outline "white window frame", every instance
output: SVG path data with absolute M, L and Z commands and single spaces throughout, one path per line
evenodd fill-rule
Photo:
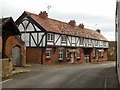
M 54 39 L 54 34 L 52 33 L 48 33 L 47 36 L 47 41 L 53 41 Z
M 64 55 L 63 50 L 64 49 L 59 49 L 59 60 L 62 61 L 63 59 L 63 55 L 64 57 L 63 53 Z
M 62 35 L 61 38 L 61 42 L 65 43 L 67 40 L 67 39 L 66 35 Z
M 83 45 L 84 43 L 84 38 L 80 38 L 80 45 Z
M 106 47 L 106 42 L 103 42 L 104 47 Z
M 46 51 L 46 58 L 49 58 L 47 59 L 51 58 L 51 48 L 47 48 Z

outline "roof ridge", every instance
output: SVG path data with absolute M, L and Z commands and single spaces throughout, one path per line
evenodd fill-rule
M 68 24 L 69 26 L 69 23 L 64 21 L 56 20 L 58 19 L 50 18 L 48 16 L 48 19 L 56 21 L 62 23 Z M 37 14 L 26 11 L 24 12 L 26 12 L 33 15 L 40 16 Z M 95 30 L 87 28 L 83 28 L 86 29 L 88 29 L 94 31 L 95 31 Z M 74 26 L 79 28 L 79 26 L 78 25 Z
M 57 33 L 70 35 L 79 36 L 87 38 L 98 39 L 99 40 L 103 40 L 107 41 L 107 39 L 100 33 L 99 33 L 95 30 L 87 28 L 82 28 L 78 25 L 72 26 L 69 24 L 69 21 L 68 23 L 63 21 L 58 20 L 53 18 L 48 18 L 50 17 L 45 18 L 45 19 L 39 16 L 39 14 L 31 13 L 27 12 L 29 13 L 31 18 L 33 18 L 37 23 L 38 21 L 38 24 L 45 28 L 47 31 L 56 32 Z

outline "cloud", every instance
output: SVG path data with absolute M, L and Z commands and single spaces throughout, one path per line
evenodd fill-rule
M 47 10 L 47 5 L 51 5 L 52 6 L 49 10 L 49 17 L 52 18 L 62 21 L 67 22 L 72 19 L 76 20 L 78 26 L 79 23 L 84 23 L 86 28 L 94 29 L 94 30 L 98 28 L 101 29 L 102 32 L 105 37 L 110 40 L 112 39 L 111 37 L 114 39 L 114 29 L 115 19 L 114 21 L 115 15 L 115 0 L 68 0 L 70 1 L 66 0 L 0 0 L 1 5 L 0 8 L 2 8 L 1 13 L 2 11 L 1 16 L 12 16 L 15 21 L 24 11 L 28 11 L 34 13 L 39 14 L 40 11 Z M 110 35 L 112 36 L 110 37 L 109 35 Z

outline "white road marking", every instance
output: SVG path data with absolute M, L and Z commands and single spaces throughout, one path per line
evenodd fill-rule
M 107 88 L 107 81 L 108 77 L 108 73 L 107 71 L 105 78 L 104 84 L 104 88 Z

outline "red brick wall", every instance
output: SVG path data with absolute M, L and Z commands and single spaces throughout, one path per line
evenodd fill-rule
M 46 58 L 46 50 L 43 50 L 42 52 L 42 48 L 27 48 L 27 54 L 26 52 L 27 58 L 27 63 L 34 63 L 35 64 L 36 63 L 41 64 L 41 57 L 42 59 L 41 55 L 43 55 L 43 64 L 49 64 L 64 63 L 69 63 L 72 61 L 67 61 L 66 54 L 66 49 L 71 49 L 69 48 L 63 48 L 64 56 L 63 62 L 62 60 L 60 63 L 59 58 L 59 48 L 50 48 L 51 50 L 51 56 L 48 60 L 48 58 Z M 81 50 L 80 55 L 81 53 L 80 57 L 81 55 L 80 60 L 77 60 L 77 53 L 75 53 L 76 57 L 75 58 L 75 63 L 84 63 L 85 62 L 84 57 L 84 50 L 82 47 Z M 90 54 L 90 58 L 91 62 L 96 62 L 96 60 L 93 56 L 93 49 Z M 107 52 L 104 53 L 104 58 L 102 59 L 100 59 L 100 61 L 103 60 L 102 61 L 106 59 L 107 59 Z M 77 49 L 73 49 L 76 50 L 77 52 Z M 42 53 L 44 54 L 41 54 Z
M 24 60 L 24 54 L 25 56 L 24 48 L 24 44 L 14 36 L 10 36 L 6 41 L 5 46 L 5 53 L 7 56 L 7 57 L 11 58 L 12 56 L 12 48 L 17 45 L 20 46 L 21 50 L 21 54 L 22 60 L 21 61 L 22 65 L 25 65 Z
M 108 56 L 107 55 L 108 51 L 107 48 L 104 52 L 104 61 L 107 61 L 108 60 Z
M 26 63 L 32 63 L 30 64 L 34 63 L 32 64 L 38 64 L 36 63 L 41 64 L 41 48 L 26 48 Z
M 46 50 L 44 53 L 44 64 L 52 64 L 60 62 L 58 61 L 59 57 L 59 49 L 57 48 L 51 48 L 51 55 L 50 59 L 47 59 L 46 56 Z
M 81 62 L 84 63 L 84 50 L 85 49 L 81 48 Z
M 100 57 L 99 57 L 98 61 L 104 61 L 108 60 L 107 54 L 107 50 L 104 50 L 103 57 L 104 58 Z M 91 58 L 91 62 L 96 62 L 97 61 L 96 58 L 93 57 L 93 50 L 99 50 L 94 48 L 91 53 L 90 58 Z M 95 52 L 98 53 L 98 52 L 99 51 Z
M 91 62 L 96 62 L 96 57 L 94 57 L 93 51 L 97 49 L 93 48 L 90 54 L 90 58 Z

